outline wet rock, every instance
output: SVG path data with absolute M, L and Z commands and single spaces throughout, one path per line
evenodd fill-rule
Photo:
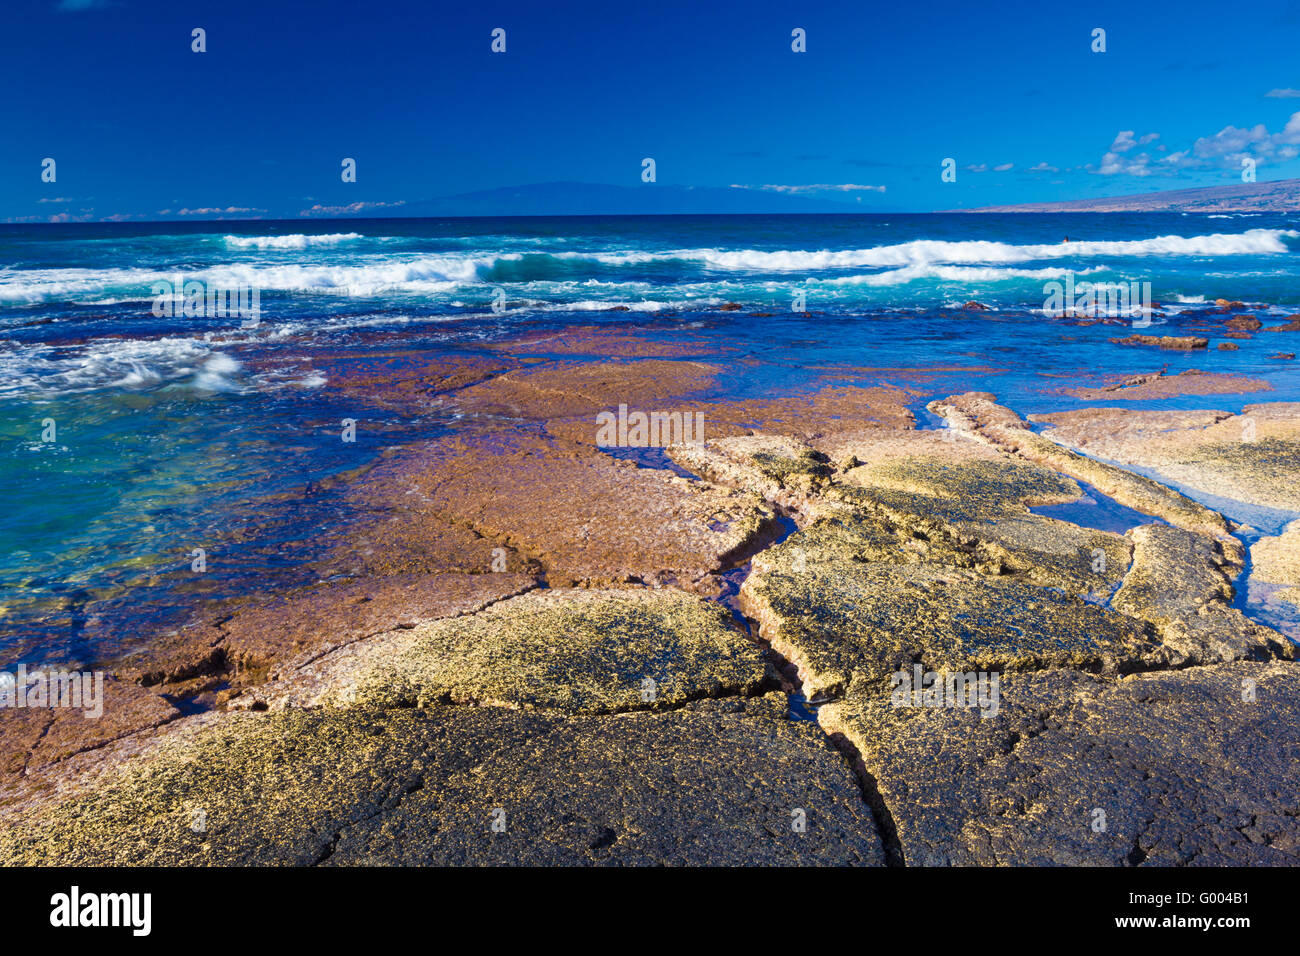
M 1037 434 L 1013 411 L 997 404 L 992 394 L 973 392 L 929 403 L 929 409 L 947 419 L 950 426 L 960 433 L 1003 449 L 1092 485 L 1121 504 L 1146 514 L 1160 517 L 1177 527 L 1218 536 L 1227 535 L 1227 525 L 1223 517 L 1173 490 L 1150 479 L 1092 459 L 1062 446 L 1044 435 Z M 1094 416 L 1102 410 L 1088 409 L 1069 415 Z M 1034 416 L 1033 421 L 1056 421 L 1056 416 Z M 1103 459 L 1116 456 L 1099 454 Z
M 763 434 L 787 437 L 816 446 L 842 436 L 882 430 L 908 430 L 914 427 L 915 419 L 907 405 L 916 397 L 911 391 L 889 386 L 828 386 L 808 394 L 718 402 L 691 402 L 688 410 L 700 416 L 704 440 Z M 569 440 L 589 443 L 594 441 L 597 431 L 594 416 L 575 420 L 549 420 L 547 430 Z
M 1300 521 L 1294 521 L 1288 525 L 1280 536 L 1260 538 L 1251 548 L 1252 580 L 1270 584 L 1284 585 L 1286 587 L 1271 596 L 1300 608 Z
M 1279 352 L 1267 356 L 1271 359 L 1276 360 L 1295 360 L 1295 353 L 1289 353 Z
M 105 676 L 102 687 L 102 698 L 95 707 L 83 699 L 80 707 L 32 707 L 0 709 L 0 780 L 10 780 L 62 761 L 76 754 L 94 750 L 127 735 L 161 726 L 180 716 L 180 711 L 164 697 L 150 690 Z M 102 710 L 96 717 L 92 712 L 96 709 Z M 42 670 L 33 666 L 30 671 Z
M 897 834 L 897 844 L 907 865 L 1296 865 L 1300 854 L 1300 667 L 1281 662 L 1228 664 L 1128 676 L 1114 681 L 1066 670 L 1002 674 L 996 717 L 969 707 L 893 707 L 887 694 L 823 706 L 817 716 L 826 729 L 853 742 Z
M 413 528 L 427 521 L 469 528 L 476 534 L 503 543 L 545 570 L 551 584 L 678 583 L 687 588 L 707 575 L 725 569 L 780 530 L 773 513 L 754 495 L 717 489 L 661 469 L 643 468 L 585 445 L 517 429 L 482 435 L 462 435 L 412 448 L 376 468 L 351 490 L 351 497 L 371 508 L 389 508 L 404 515 Z
M 147 686 L 160 685 L 170 693 L 187 694 L 222 686 L 229 692 L 274 676 L 277 663 L 307 654 L 318 655 L 368 636 L 425 621 L 473 612 L 493 602 L 534 587 L 535 579 L 525 575 L 488 573 L 379 577 L 321 584 L 315 587 L 235 601 L 186 627 L 153 639 L 146 648 L 117 664 L 116 673 Z
M 0 860 L 7 864 L 227 865 L 396 864 L 635 864 L 884 863 L 880 840 L 848 765 L 811 725 L 755 715 L 712 712 L 643 713 L 567 720 L 499 708 L 441 707 L 430 710 L 371 711 L 362 709 L 219 715 L 220 721 L 191 722 L 73 792 L 35 798 L 0 819 Z M 803 833 L 792 827 L 802 810 Z
M 1135 334 L 1124 338 L 1112 338 L 1108 340 L 1114 344 L 1150 346 L 1173 350 L 1192 350 L 1206 348 L 1209 340 L 1201 337 L 1187 336 L 1156 336 Z
M 740 632 L 730 614 L 719 605 L 673 590 L 586 590 L 546 589 L 505 600 L 473 615 L 426 623 L 354 643 L 324 657 L 309 659 L 278 681 L 257 687 L 231 706 L 275 709 L 310 706 L 426 707 L 445 702 L 588 713 L 675 707 L 695 698 L 757 694 L 769 674 L 760 649 Z
M 1233 374 L 1204 372 L 1196 369 L 1189 369 L 1174 375 L 1167 375 L 1164 371 L 1129 378 L 1117 383 L 1096 388 L 1080 387 L 1065 390 L 1065 394 L 1088 401 L 1125 400 L 1155 400 L 1185 395 L 1230 394 L 1269 390 L 1273 387 L 1266 381 Z M 1219 343 L 1218 349 L 1238 347 L 1229 343 Z
M 654 330 L 615 328 L 599 326 L 571 326 L 562 330 L 530 332 L 501 341 L 485 344 L 484 349 L 513 356 L 592 356 L 600 359 L 617 358 L 653 358 L 670 359 L 699 357 L 729 350 L 713 342 L 686 336 L 676 328 L 671 341 Z M 609 311 L 627 311 L 626 306 Z
M 961 309 L 965 311 L 988 311 L 988 307 L 976 301 L 972 300 L 962 304 Z
M 1220 342 L 1217 346 L 1218 350 L 1229 351 L 1235 351 L 1239 349 L 1239 346 L 1230 342 Z
M 468 353 L 430 354 L 426 351 L 407 348 L 341 352 L 313 349 L 294 356 L 291 365 L 279 360 L 254 361 L 252 367 L 261 372 L 296 381 L 315 379 L 319 382 L 316 388 L 331 396 L 357 404 L 358 409 L 374 408 L 405 413 L 417 413 L 441 402 L 444 396 L 507 371 L 515 364 L 507 360 Z
M 695 411 L 694 403 L 687 403 L 685 397 L 713 387 L 719 367 L 701 362 L 649 358 L 634 361 L 558 362 L 512 371 L 457 393 L 456 404 L 475 414 L 496 414 L 536 420 L 582 416 L 591 420 L 594 435 L 594 416 L 601 411 L 617 410 L 621 403 L 632 409 Z
M 1241 316 L 1235 316 L 1224 323 L 1225 327 L 1231 330 L 1238 331 L 1255 331 L 1261 329 L 1263 324 L 1257 317 L 1250 315 L 1243 315 Z
M 1278 402 L 1245 406 L 1240 416 L 1217 410 L 1169 411 L 1110 409 L 1092 409 L 1033 417 L 1052 426 L 1046 436 L 1100 458 L 1153 470 L 1170 481 L 1216 496 L 1274 509 L 1300 512 L 1300 403 Z

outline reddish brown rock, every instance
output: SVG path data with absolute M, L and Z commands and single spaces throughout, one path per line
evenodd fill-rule
M 1237 331 L 1258 331 L 1262 326 L 1262 322 L 1256 317 L 1252 315 L 1243 315 L 1239 316 L 1235 316 L 1224 323 L 1227 329 Z
M 1276 332 L 1289 331 L 1300 331 L 1300 315 L 1292 315 L 1286 317 L 1287 321 L 1281 325 L 1267 327 L 1264 331 Z
M 681 333 L 675 330 L 671 342 L 653 330 L 613 328 L 597 326 L 579 326 L 557 331 L 537 331 L 486 345 L 487 349 L 516 356 L 549 356 L 554 355 L 593 356 L 601 358 L 694 358 L 732 349 L 689 337 L 684 341 Z
M 1175 375 L 1168 375 L 1163 371 L 1129 378 L 1122 381 L 1096 388 L 1083 387 L 1067 389 L 1063 393 L 1085 400 L 1100 401 L 1117 399 L 1134 400 L 1154 400 L 1186 395 L 1231 394 L 1269 390 L 1273 387 L 1266 381 L 1232 374 L 1206 372 L 1195 369 L 1189 369 Z
M 437 402 L 440 396 L 483 381 L 514 366 L 512 362 L 477 355 L 452 353 L 435 356 L 425 351 L 406 349 L 389 349 L 363 352 L 307 351 L 288 360 L 273 360 L 253 363 L 253 367 L 284 377 L 302 381 L 316 377 L 324 380 L 315 388 L 357 402 L 359 406 L 405 411 L 423 408 Z
M 157 727 L 178 717 L 181 713 L 161 695 L 133 684 L 105 677 L 102 687 L 102 713 L 97 717 L 87 717 L 85 708 L 52 707 L 34 708 L 6 708 L 0 711 L 0 780 L 9 780 L 83 752 L 89 751 L 141 730 Z
M 1239 346 L 1234 343 L 1228 342 L 1222 342 L 1217 345 L 1218 350 L 1231 351 L 1239 350 Z
M 775 515 L 754 495 L 720 491 L 661 469 L 643 468 L 580 443 L 520 430 L 481 435 L 465 435 L 412 447 L 373 470 L 349 492 L 352 498 L 370 508 L 388 508 L 405 514 L 412 528 L 450 523 L 503 543 L 544 568 L 550 583 L 676 583 L 690 587 L 708 574 L 725 568 L 776 530 Z
M 684 397 L 710 389 L 720 368 L 707 363 L 658 359 L 644 359 L 635 361 L 603 362 L 556 362 L 513 371 L 458 393 L 456 402 L 467 410 L 480 414 L 496 414 L 535 420 L 592 416 L 602 411 L 615 411 L 621 404 L 633 409 L 676 409 L 684 411 Z
M 1135 334 L 1124 338 L 1111 338 L 1110 341 L 1115 344 L 1153 346 L 1173 350 L 1192 350 L 1206 348 L 1209 340 L 1200 337 L 1186 336 L 1156 336 Z
M 377 577 L 356 581 L 324 583 L 314 587 L 229 602 L 188 625 L 152 640 L 142 651 L 120 662 L 115 671 L 146 686 L 161 685 L 172 693 L 189 694 L 223 687 L 223 695 L 264 679 L 279 661 L 311 651 L 322 653 L 364 637 L 426 621 L 472 612 L 500 599 L 529 590 L 536 580 L 526 575 L 487 573 Z

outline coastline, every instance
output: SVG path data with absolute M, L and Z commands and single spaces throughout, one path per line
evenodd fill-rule
M 1294 511 L 1277 467 L 1300 468 L 1296 409 L 1243 378 L 1153 374 L 1169 356 L 1139 349 L 1131 367 L 1073 376 L 1071 406 L 1043 416 L 977 386 L 999 380 L 976 362 L 899 370 L 783 368 L 686 331 L 624 325 L 517 335 L 472 358 L 402 353 L 394 363 L 330 363 L 326 389 L 403 413 L 436 407 L 459 423 L 455 431 L 390 447 L 333 489 L 353 517 L 314 540 L 307 583 L 236 597 L 138 645 L 111 666 L 112 722 L 83 727 L 80 714 L 8 712 L 0 860 L 19 863 L 708 862 L 1231 864 L 1294 862 L 1300 832 L 1273 794 L 1296 791 L 1300 688 L 1292 641 L 1234 600 L 1249 566 L 1239 527 L 1198 502 L 1197 491 Z M 890 706 L 890 675 L 916 662 L 935 672 L 1002 674 L 999 712 Z M 702 414 L 704 443 L 655 449 L 599 448 L 597 415 L 619 406 Z M 1036 508 L 1082 501 L 1080 482 L 1151 519 L 1121 534 L 1036 514 Z M 1296 586 L 1294 536 L 1266 535 L 1249 571 Z M 1104 411 L 1108 434 L 1135 437 L 1091 455 L 1086 425 Z M 1217 305 L 1188 318 L 1225 336 L 1238 309 Z M 1218 472 L 1182 464 L 1201 445 Z M 1134 396 L 1105 390 L 1146 373 Z M 1065 400 L 1043 381 L 1041 409 Z

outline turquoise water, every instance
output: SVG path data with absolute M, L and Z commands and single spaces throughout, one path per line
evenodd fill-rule
M 1046 284 L 1065 279 L 1113 284 L 1148 283 L 1160 314 L 1136 316 L 1150 334 L 1176 334 L 1203 321 L 1194 314 L 1217 297 L 1242 300 L 1266 323 L 1300 311 L 1300 215 L 966 215 L 655 217 L 0 226 L 0 495 L 0 661 L 93 661 L 127 646 L 132 635 L 215 597 L 299 581 L 322 536 L 351 518 L 323 479 L 371 462 L 382 448 L 456 428 L 455 418 L 436 409 L 414 416 L 336 392 L 306 356 L 396 350 L 412 363 L 427 355 L 480 355 L 485 344 L 526 331 L 581 325 L 618 325 L 705 345 L 726 369 L 715 397 L 761 395 L 834 383 L 892 382 L 916 389 L 918 418 L 928 399 L 975 386 L 1027 413 L 1078 406 L 1056 390 L 1096 373 L 1192 368 L 1266 376 L 1274 392 L 1181 399 L 1168 404 L 1237 410 L 1246 403 L 1300 397 L 1300 373 L 1272 353 L 1296 350 L 1289 333 L 1256 335 L 1234 352 L 1160 353 L 1111 345 L 1132 315 L 1089 326 L 1045 312 Z M 211 286 L 258 289 L 259 323 L 244 329 L 238 316 L 157 316 L 154 285 L 177 277 Z M 355 444 L 339 441 L 339 422 L 348 416 L 366 420 Z M 207 572 L 188 574 L 196 546 L 206 552 Z M 988 305 L 987 313 L 956 310 L 969 299 Z

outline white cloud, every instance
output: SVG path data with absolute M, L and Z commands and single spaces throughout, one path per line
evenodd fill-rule
M 1008 171 L 1013 168 L 1014 164 L 1012 163 L 1005 163 L 993 167 L 995 172 L 1004 172 Z
M 1135 140 L 1133 131 L 1120 131 L 1095 170 L 1102 175 L 1126 175 L 1140 177 L 1184 169 L 1240 168 L 1242 159 L 1249 158 L 1261 163 L 1286 161 L 1300 156 L 1300 112 L 1293 114 L 1283 129 L 1271 134 L 1262 123 L 1248 129 L 1228 126 L 1211 136 L 1198 138 L 1189 148 L 1174 151 L 1156 159 L 1146 152 L 1132 153 L 1134 147 L 1147 144 L 1159 137 L 1152 133 Z M 1163 145 L 1156 150 L 1164 151 Z
M 361 201 L 341 206 L 325 206 L 318 203 L 305 210 L 300 211 L 299 216 L 329 216 L 353 214 L 372 209 L 399 207 L 405 205 L 405 200 L 393 202 L 367 202 Z
M 1300 90 L 1288 88 L 1278 88 L 1269 91 L 1265 96 L 1271 98 L 1300 98 Z
M 756 186 L 736 184 L 732 184 L 731 188 L 764 190 L 798 195 L 828 191 L 853 192 L 875 192 L 884 193 L 887 188 L 882 185 L 840 184 L 818 184 L 796 185 L 769 184 Z
M 1041 161 L 1034 166 L 1029 168 L 1028 171 L 1032 173 L 1041 172 L 1048 172 L 1052 173 L 1059 172 L 1058 168 L 1050 165 L 1045 162 Z

